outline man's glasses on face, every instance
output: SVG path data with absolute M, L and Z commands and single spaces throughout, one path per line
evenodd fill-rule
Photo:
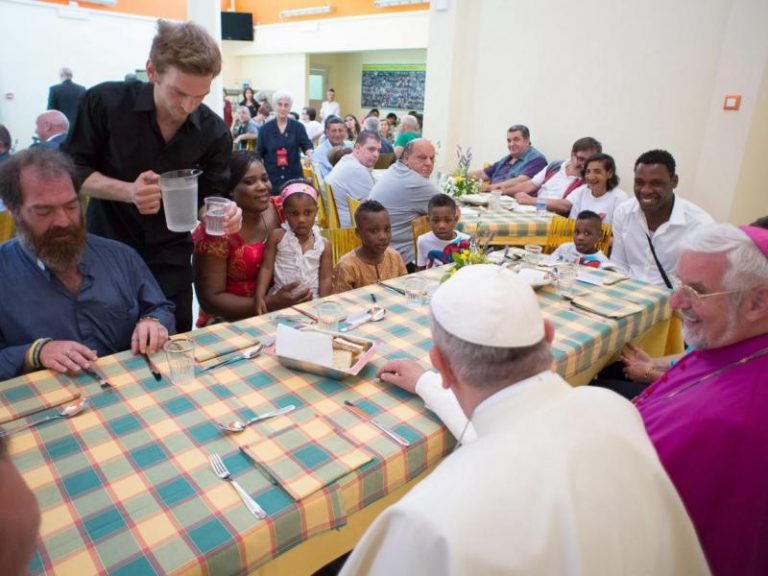
M 673 281 L 673 294 L 678 294 L 682 296 L 693 305 L 698 305 L 703 300 L 713 297 L 737 293 L 746 291 L 742 289 L 735 289 L 723 291 L 704 293 L 700 292 L 689 285 L 685 284 L 678 280 Z

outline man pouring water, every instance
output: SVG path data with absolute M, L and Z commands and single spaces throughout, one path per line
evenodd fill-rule
M 223 195 L 228 178 L 228 164 L 232 147 L 231 136 L 222 119 L 201 102 L 209 92 L 212 80 L 221 71 L 221 54 L 215 40 L 199 26 L 190 22 L 176 24 L 160 20 L 146 66 L 149 82 L 106 82 L 91 89 L 81 98 L 78 115 L 63 149 L 74 158 L 81 184 L 80 192 L 91 197 L 87 215 L 88 232 L 126 243 L 136 249 L 146 262 L 166 296 L 176 307 L 176 325 L 179 332 L 190 331 L 192 324 L 192 243 L 189 232 L 196 221 L 194 212 L 206 197 Z M 242 214 L 234 203 L 229 203 L 224 221 L 224 233 L 234 233 L 240 229 Z

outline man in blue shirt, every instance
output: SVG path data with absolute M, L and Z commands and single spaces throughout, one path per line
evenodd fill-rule
M 484 191 L 498 189 L 504 192 L 512 186 L 520 182 L 531 178 L 548 164 L 543 154 L 533 147 L 530 142 L 530 131 L 526 126 L 519 124 L 509 127 L 507 134 L 507 146 L 510 153 L 494 164 L 486 168 L 472 172 L 470 176 L 482 181 Z
M 345 139 L 347 133 L 343 120 L 337 116 L 329 116 L 325 122 L 325 132 L 326 138 L 315 150 L 312 157 L 312 162 L 319 171 L 320 175 L 324 178 L 330 173 L 333 167 L 328 158 L 329 153 L 332 148 L 336 146 L 343 146 L 346 148 L 352 148 L 352 143 Z
M 81 203 L 75 188 L 75 169 L 70 160 L 58 151 L 36 148 L 20 152 L 0 167 L 0 196 L 13 215 L 18 236 L 0 245 L 0 300 L 0 380 L 45 367 L 63 373 L 77 373 L 101 356 L 129 349 L 136 353 L 155 352 L 161 348 L 175 327 L 172 303 L 168 302 L 145 264 L 133 249 L 114 241 L 86 234 Z

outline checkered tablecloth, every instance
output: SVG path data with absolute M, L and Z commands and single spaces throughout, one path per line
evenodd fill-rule
M 506 210 L 500 211 L 490 211 L 481 207 L 472 207 L 473 213 L 466 216 L 462 215 L 456 229 L 471 235 L 476 233 L 479 228 L 479 234 L 494 233 L 493 244 L 523 245 L 529 243 L 545 245 L 547 237 L 549 223 L 553 214 L 545 216 L 539 216 L 534 213 L 517 213 Z
M 375 370 L 390 358 L 412 358 L 426 363 L 431 345 L 426 305 L 416 311 L 406 307 L 405 297 L 380 286 L 372 286 L 334 297 L 348 313 L 370 306 L 371 292 L 389 312 L 383 321 L 360 326 L 354 333 L 380 341 L 379 352 L 359 376 L 339 381 L 289 370 L 267 354 L 199 374 L 194 383 L 181 387 L 154 380 L 143 359 L 126 352 L 98 360 L 98 365 L 115 388 L 105 391 L 85 376 L 73 381 L 93 406 L 74 418 L 52 422 L 12 437 L 10 449 L 14 462 L 37 497 L 42 511 L 41 540 L 30 568 L 33 574 L 239 574 L 252 570 L 319 533 L 345 525 L 348 516 L 392 492 L 444 457 L 454 441 L 418 398 L 375 380 Z M 630 280 L 608 287 L 582 287 L 605 301 L 626 299 L 643 305 L 643 312 L 617 320 L 601 318 L 571 309 L 549 286 L 539 290 L 544 315 L 555 323 L 557 334 L 554 345 L 557 370 L 566 378 L 586 368 L 596 359 L 618 348 L 669 315 L 667 291 Z M 373 459 L 297 502 L 239 448 L 254 445 L 289 427 L 312 419 L 322 419 Z M 268 520 L 258 520 L 248 512 L 230 485 L 214 476 L 206 456 L 217 451 L 244 488 L 268 512 Z M 275 333 L 276 313 L 231 324 L 232 331 L 194 331 L 191 336 L 211 344 L 211 334 L 249 335 L 248 340 Z M 294 413 L 253 425 L 239 435 L 224 435 L 215 425 L 290 404 L 298 406 Z M 407 450 L 343 407 L 344 400 L 352 400 L 358 407 L 411 442 Z M 317 464 L 317 450 L 290 455 L 309 467 Z M 29 382 L 36 374 L 0 383 L 3 390 Z M 435 285 L 443 271 L 435 269 L 421 273 Z M 168 373 L 161 356 L 156 357 L 161 371 Z M 402 278 L 389 281 L 402 288 Z

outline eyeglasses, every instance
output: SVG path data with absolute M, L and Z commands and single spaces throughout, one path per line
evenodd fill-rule
M 694 288 L 686 284 L 677 281 L 673 283 L 673 294 L 681 294 L 694 305 L 699 304 L 701 300 L 713 297 L 737 293 L 746 291 L 742 289 L 734 289 L 730 290 L 706 293 L 701 293 Z

